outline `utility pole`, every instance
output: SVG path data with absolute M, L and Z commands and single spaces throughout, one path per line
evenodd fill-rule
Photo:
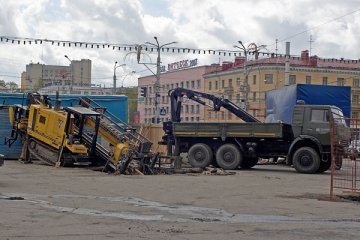
M 238 48 L 242 50 L 244 54 L 245 58 L 245 60 L 243 66 L 243 71 L 244 79 L 243 83 L 244 109 L 246 111 L 248 107 L 248 93 L 249 89 L 248 78 L 248 70 L 247 65 L 248 55 L 249 53 L 253 53 L 255 56 L 255 60 L 258 60 L 259 53 L 259 49 L 266 49 L 266 45 L 262 45 L 258 46 L 254 43 L 250 43 L 247 48 L 246 48 L 242 42 L 243 41 L 238 41 L 238 43 L 242 46 L 237 46 L 235 45 L 232 47 L 237 48 Z
M 247 63 L 248 49 L 243 45 L 242 41 L 238 41 L 238 43 L 242 46 L 238 46 L 234 45 L 235 48 L 238 48 L 242 50 L 244 54 L 245 58 L 245 60 L 243 64 L 243 73 L 244 77 L 243 86 L 244 106 L 244 108 L 245 112 L 247 110 L 248 98 L 248 80 L 247 67 Z
M 113 93 L 115 96 L 116 92 L 116 79 L 117 81 L 116 74 L 116 69 L 119 67 L 125 66 L 126 64 L 117 65 L 117 63 L 119 62 L 115 61 L 114 69 L 113 78 Z
M 145 43 L 153 46 L 156 47 L 158 55 L 157 58 L 156 66 L 157 66 L 156 76 L 156 80 L 154 85 L 155 93 L 155 114 L 154 123 L 160 123 L 160 105 L 159 107 L 160 101 L 160 66 L 161 62 L 160 53 L 161 49 L 165 46 L 177 43 L 178 42 L 172 42 L 161 45 L 160 45 L 156 36 L 154 38 L 156 42 L 156 44 L 148 42 Z
M 71 75 L 70 90 L 70 94 L 72 93 L 73 89 L 74 76 L 74 72 L 73 61 L 66 55 L 63 56 L 70 61 L 71 69 Z

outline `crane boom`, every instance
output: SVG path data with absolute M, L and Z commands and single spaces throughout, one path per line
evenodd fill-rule
M 189 89 L 181 88 L 177 88 L 170 90 L 168 94 L 169 94 L 171 103 L 171 122 L 180 122 L 181 120 L 180 113 L 181 115 L 181 108 L 182 100 L 181 102 L 182 97 L 186 96 L 190 99 L 203 105 L 211 108 L 215 111 L 219 111 L 222 107 L 226 109 L 241 119 L 245 122 L 259 122 L 261 121 L 251 115 L 247 112 L 228 99 L 223 99 L 210 94 L 194 91 Z M 212 101 L 212 105 L 206 103 L 202 98 Z

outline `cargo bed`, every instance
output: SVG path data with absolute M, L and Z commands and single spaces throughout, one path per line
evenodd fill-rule
M 287 124 L 281 123 L 215 123 L 211 123 L 177 122 L 179 123 L 173 122 L 173 133 L 175 137 L 210 137 L 226 139 L 228 137 L 256 138 L 275 138 L 288 139 L 293 137 L 291 126 Z

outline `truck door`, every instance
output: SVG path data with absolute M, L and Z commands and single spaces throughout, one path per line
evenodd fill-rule
M 307 109 L 305 119 L 303 126 L 303 134 L 304 134 L 316 137 L 318 140 L 324 144 L 327 144 L 324 142 L 329 142 L 330 126 L 330 113 L 329 109 L 325 108 L 321 108 L 311 107 Z

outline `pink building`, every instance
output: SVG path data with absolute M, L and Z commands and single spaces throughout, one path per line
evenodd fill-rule
M 190 89 L 197 91 L 204 92 L 204 80 L 203 75 L 213 71 L 218 67 L 218 65 L 204 66 L 197 66 L 189 68 L 181 68 L 181 64 L 175 67 L 169 64 L 167 69 L 179 69 L 177 70 L 161 73 L 160 80 L 160 121 L 163 122 L 170 120 L 170 99 L 168 95 L 169 90 L 179 87 Z M 155 116 L 155 93 L 154 88 L 156 80 L 156 76 L 152 75 L 139 78 L 138 81 L 138 88 L 147 87 L 147 96 L 143 97 L 139 96 L 138 104 L 137 108 L 140 113 L 140 123 L 153 123 Z M 204 122 L 204 106 L 193 101 L 189 100 L 182 103 L 182 121 L 189 122 Z

